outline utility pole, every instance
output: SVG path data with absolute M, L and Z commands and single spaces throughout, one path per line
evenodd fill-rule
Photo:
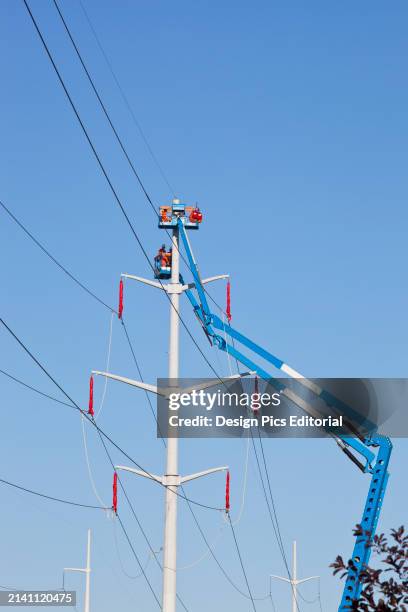
M 298 608 L 297 591 L 297 586 L 300 584 L 313 579 L 319 579 L 319 576 L 313 576 L 303 579 L 298 580 L 297 575 L 297 545 L 296 541 L 293 541 L 293 546 L 292 569 L 292 575 L 291 579 L 286 578 L 281 576 L 271 575 L 271 579 L 272 578 L 278 579 L 287 582 L 291 584 L 292 594 L 292 612 L 297 612 Z
M 177 494 L 178 486 L 176 482 L 178 478 L 178 437 L 167 438 L 166 477 L 170 480 L 166 489 L 165 508 L 165 520 L 163 554 L 163 583 L 162 606 L 163 612 L 176 612 L 176 572 L 177 550 L 177 508 L 178 498 Z M 180 294 L 177 290 L 179 286 L 179 230 L 176 226 L 173 230 L 172 243 L 172 265 L 170 285 L 175 291 L 170 291 L 170 322 L 168 375 L 170 384 L 174 384 L 174 380 L 179 377 L 179 330 Z M 170 483 L 174 479 L 173 485 Z
M 90 612 L 90 579 L 91 569 L 90 565 L 91 547 L 91 531 L 92 530 L 88 529 L 87 536 L 87 543 L 86 568 L 64 568 L 64 575 L 66 571 L 74 572 L 78 572 L 85 573 L 86 578 L 85 589 L 84 612 Z
M 131 279 L 167 292 L 170 302 L 169 349 L 168 374 L 170 389 L 163 389 L 153 385 L 105 372 L 92 371 L 92 374 L 99 375 L 166 397 L 171 391 L 171 385 L 178 385 L 179 369 L 179 332 L 180 310 L 180 295 L 185 291 L 193 287 L 194 283 L 183 285 L 180 281 L 179 231 L 178 224 L 180 219 L 186 229 L 199 229 L 199 223 L 191 220 L 188 207 L 183 206 L 178 199 L 174 199 L 171 206 L 162 207 L 159 223 L 160 228 L 172 230 L 171 276 L 168 283 L 159 282 L 128 274 L 121 274 L 123 278 Z M 166 488 L 165 499 L 165 518 L 163 552 L 163 571 L 162 612 L 176 612 L 177 544 L 177 513 L 178 489 L 185 483 L 197 478 L 229 469 L 225 466 L 207 469 L 197 473 L 185 476 L 180 476 L 178 466 L 178 437 L 169 437 L 167 443 L 166 471 L 163 477 L 125 466 L 114 466 L 118 470 L 123 470 L 159 482 Z M 221 275 L 201 280 L 204 284 L 229 277 L 226 275 Z M 213 386 L 219 383 L 220 379 L 216 379 L 199 385 L 200 389 Z M 221 379 L 226 381 L 254 373 L 249 372 Z M 198 386 L 184 389 L 183 392 L 190 392 Z M 166 278 L 161 275 L 156 278 Z

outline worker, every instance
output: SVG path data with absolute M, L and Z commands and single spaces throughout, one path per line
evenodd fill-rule
M 163 264 L 167 267 L 171 267 L 172 259 L 172 249 L 170 248 L 169 252 L 165 252 L 164 254 L 165 262 L 167 263 Z
M 155 261 L 161 261 L 163 256 L 163 254 L 165 251 L 165 245 L 163 244 L 159 249 L 155 257 Z

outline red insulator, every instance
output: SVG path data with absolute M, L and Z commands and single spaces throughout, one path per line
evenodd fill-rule
M 123 288 L 124 290 L 123 281 L 121 278 L 119 286 L 119 302 L 118 315 L 119 319 L 122 319 L 123 309 Z
M 93 401 L 93 376 L 90 377 L 89 390 L 89 401 L 88 414 L 93 417 L 94 416 Z
M 226 477 L 226 485 L 225 504 L 225 509 L 226 513 L 229 513 L 230 509 L 230 473 L 228 469 Z
M 228 281 L 227 286 L 227 298 L 226 313 L 228 321 L 229 322 L 230 322 L 232 318 L 231 311 L 231 300 L 230 285 L 230 281 Z
M 113 481 L 113 496 L 112 509 L 117 515 L 117 474 L 118 473 L 114 472 Z

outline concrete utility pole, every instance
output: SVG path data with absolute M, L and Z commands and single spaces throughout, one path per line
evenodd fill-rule
M 292 612 L 297 612 L 298 608 L 297 597 L 297 586 L 300 584 L 313 579 L 319 579 L 319 576 L 313 576 L 303 579 L 297 579 L 297 546 L 296 541 L 293 541 L 293 547 L 292 570 L 292 575 L 291 579 L 286 578 L 281 576 L 271 575 L 271 579 L 272 578 L 278 579 L 290 583 L 292 588 Z
M 163 611 L 174 612 L 176 608 L 176 571 L 177 549 L 177 508 L 178 498 L 176 494 L 178 489 L 178 437 L 167 438 L 166 478 L 169 479 L 166 491 L 165 508 L 165 520 L 163 554 L 163 592 L 162 605 Z M 176 291 L 170 294 L 170 322 L 168 376 L 171 384 L 179 375 L 179 331 L 180 293 L 176 290 L 179 286 L 179 231 L 176 227 L 173 231 L 172 244 L 172 268 L 170 284 Z
M 87 538 L 87 545 L 86 568 L 64 568 L 64 573 L 68 571 L 73 572 L 78 572 L 85 573 L 86 577 L 85 591 L 84 608 L 84 612 L 90 612 L 90 579 L 91 569 L 90 565 L 91 547 L 91 531 L 92 530 L 88 529 Z
M 163 573 L 162 612 L 176 612 L 177 542 L 177 514 L 178 488 L 185 483 L 212 473 L 227 470 L 226 466 L 213 468 L 183 477 L 179 475 L 178 462 L 178 437 L 167 438 L 167 450 L 166 471 L 163 477 L 125 466 L 115 466 L 115 469 L 127 471 L 143 477 L 158 481 L 166 488 L 165 501 L 165 518 L 163 552 Z M 170 299 L 169 354 L 168 371 L 169 385 L 178 385 L 177 380 L 179 376 L 179 345 L 180 295 L 194 284 L 182 285 L 179 278 L 180 266 L 179 239 L 179 230 L 176 223 L 172 228 L 172 252 L 171 277 L 168 284 L 123 273 L 122 277 L 134 280 L 167 292 Z M 162 389 L 153 385 L 105 372 L 93 371 L 92 373 L 125 383 L 167 398 L 172 389 Z M 219 379 L 203 383 L 188 389 L 183 389 L 183 392 L 190 392 L 194 389 L 212 387 L 220 383 Z M 173 217 L 177 218 L 180 202 L 176 198 L 173 202 Z M 226 278 L 226 274 L 202 280 L 203 284 Z M 252 374 L 252 372 L 224 378 L 225 381 Z M 180 214 L 181 219 L 185 218 Z

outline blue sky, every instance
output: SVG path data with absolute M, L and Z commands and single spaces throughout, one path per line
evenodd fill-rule
M 406 376 L 408 292 L 405 277 L 408 184 L 406 176 L 408 84 L 407 75 L 406 2 L 358 2 L 171 2 L 83 0 L 107 53 L 148 140 L 179 196 L 187 202 L 198 201 L 206 217 L 199 233 L 194 234 L 194 248 L 204 275 L 229 272 L 232 278 L 233 324 L 308 376 Z M 150 276 L 149 268 L 117 208 L 44 53 L 22 2 L 7 0 L 0 6 L 2 91 L 0 166 L 1 198 L 70 270 L 107 301 L 115 306 L 120 272 Z M 1 314 L 77 401 L 86 405 L 89 370 L 105 366 L 111 315 L 69 281 L 2 212 L 1 221 Z M 62 567 L 83 564 L 87 527 L 94 528 L 92 609 L 155 610 L 155 604 L 142 579 L 131 580 L 123 574 L 115 546 L 114 523 L 96 511 L 80 511 L 32 498 L 3 487 L 0 510 L 4 554 L 0 560 L 0 584 L 36 588 L 60 586 Z M 329 440 L 265 442 L 280 524 L 288 556 L 293 538 L 298 539 L 300 574 L 321 574 L 323 610 L 337 609 L 341 586 L 327 568 L 337 553 L 352 553 L 352 527 L 360 518 L 368 482 Z M 85 463 L 80 421 L 74 413 L 1 379 L 2 420 L 1 477 L 54 495 L 94 503 Z M 32 0 L 32 7 L 74 99 L 148 252 L 153 255 L 164 238 L 96 103 L 51 2 Z M 64 0 L 61 7 L 109 110 L 156 205 L 169 202 L 171 195 L 129 116 L 77 2 Z M 100 424 L 145 467 L 160 474 L 165 459 L 145 398 L 135 390 L 109 383 Z M 146 380 L 167 374 L 168 303 L 158 292 L 127 283 L 125 305 L 128 325 Z M 268 593 L 268 574 L 285 572 L 270 525 L 252 454 L 245 507 L 237 532 L 255 596 Z M 210 558 L 179 573 L 179 590 L 190 610 L 229 609 L 246 612 L 249 605 L 228 584 Z M 180 456 L 182 473 L 227 463 L 231 466 L 233 512 L 239 509 L 245 461 L 244 441 L 183 441 Z M 163 492 L 150 483 L 126 477 L 125 484 L 154 548 L 161 548 Z M 380 529 L 387 529 L 405 522 L 407 441 L 397 440 L 391 466 L 391 477 Z M 59 393 L 3 331 L 0 367 L 51 394 Z M 187 510 L 180 504 L 180 567 L 194 563 L 205 550 Z M 92 430 L 88 440 L 97 488 L 110 504 L 111 470 Z M 137 376 L 119 324 L 113 321 L 111 371 Z M 185 333 L 181 335 L 182 376 L 206 376 L 210 372 Z M 192 498 L 214 505 L 222 504 L 224 481 L 216 476 L 188 486 Z M 218 555 L 237 584 L 244 585 L 230 533 L 225 529 L 215 547 Z M 182 313 L 203 350 L 220 373 L 229 373 L 225 357 L 210 351 L 185 302 Z M 145 543 L 122 499 L 120 511 L 142 560 L 149 558 Z M 217 539 L 223 524 L 217 513 L 197 510 L 210 542 Z M 138 571 L 119 530 L 118 544 L 123 564 L 130 575 Z M 272 592 L 278 610 L 289 609 L 289 592 L 278 583 Z M 160 593 L 160 576 L 151 562 L 147 569 L 156 591 Z M 82 592 L 81 578 L 72 575 L 68 584 Z M 213 295 L 223 303 L 225 287 L 212 287 Z M 304 586 L 305 598 L 314 599 L 316 586 Z M 103 386 L 99 379 L 94 387 L 97 402 L 101 398 Z M 257 605 L 259 611 L 272 609 L 268 600 Z M 320 608 L 300 602 L 300 610 Z

